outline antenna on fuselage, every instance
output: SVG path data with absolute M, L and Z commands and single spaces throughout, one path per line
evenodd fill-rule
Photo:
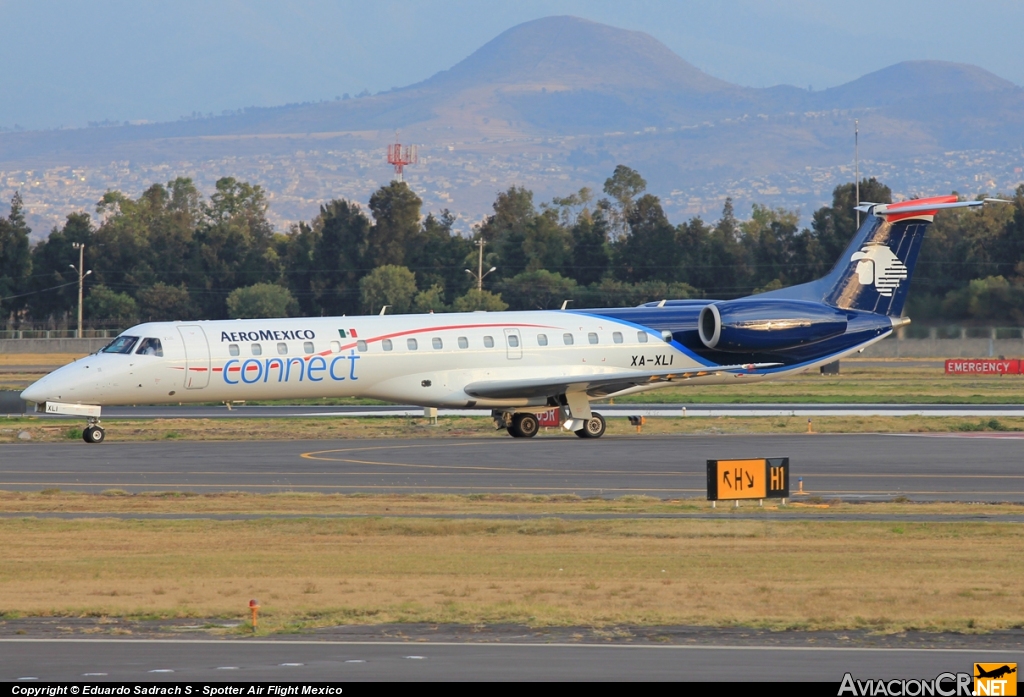
M 390 307 L 392 306 L 388 305 L 383 305 L 379 315 L 382 316 L 386 314 L 386 310 Z
M 571 299 L 567 299 L 563 301 L 563 302 L 560 309 L 563 310 L 563 311 L 567 309 L 567 305 L 572 301 Z

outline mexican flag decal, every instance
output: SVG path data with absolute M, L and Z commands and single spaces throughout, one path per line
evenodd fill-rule
M 339 334 L 341 338 L 357 338 L 357 334 L 355 329 L 349 329 L 347 330 L 343 329 L 339 329 Z

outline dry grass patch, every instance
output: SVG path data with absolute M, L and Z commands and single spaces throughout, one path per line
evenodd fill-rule
M 912 502 L 905 499 L 887 502 L 848 502 L 807 497 L 796 499 L 786 506 L 775 505 L 770 501 L 762 508 L 750 505 L 736 510 L 728 506 L 712 509 L 709 502 L 701 498 L 681 499 L 661 499 L 645 496 L 624 496 L 613 498 L 582 498 L 576 495 L 504 494 L 363 494 L 286 493 L 261 494 L 244 492 L 203 494 L 169 491 L 134 493 L 113 489 L 96 494 L 48 489 L 37 491 L 0 492 L 0 513 L 68 513 L 126 515 L 141 514 L 241 514 L 322 516 L 326 515 L 399 516 L 531 515 L 562 516 L 594 514 L 637 515 L 707 513 L 727 519 L 737 514 L 781 518 L 806 512 L 811 505 L 816 515 L 868 514 L 903 515 L 1022 515 L 1024 505 L 1011 503 L 991 504 L 945 502 Z
M 962 403 L 978 404 L 999 403 L 1018 404 L 1024 402 L 1024 376 L 972 375 L 945 375 L 942 365 L 934 367 L 915 365 L 912 359 L 909 365 L 897 360 L 868 362 L 859 360 L 855 363 L 841 363 L 842 374 L 826 376 L 811 371 L 775 381 L 756 384 L 680 386 L 622 398 L 618 402 L 735 403 Z
M 68 364 L 89 354 L 73 353 L 2 353 L 0 357 L 0 367 L 51 366 L 55 368 Z
M 260 598 L 265 629 L 351 622 L 520 622 L 538 625 L 666 624 L 753 625 L 773 627 L 984 630 L 1018 625 L 1024 613 L 1024 569 L 1014 550 L 1024 542 L 1021 526 L 995 523 L 876 523 L 725 520 L 505 521 L 372 518 L 351 520 L 171 521 L 113 521 L 1 520 L 0 537 L 6 560 L 0 568 L 0 611 L 11 614 L 38 614 L 244 617 L 248 597 Z

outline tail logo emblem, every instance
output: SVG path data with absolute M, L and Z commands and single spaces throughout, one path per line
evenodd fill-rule
M 905 264 L 885 245 L 877 245 L 868 245 L 852 255 L 851 262 L 858 262 L 855 270 L 862 285 L 873 285 L 880 296 L 891 297 L 901 281 L 908 279 L 908 270 Z

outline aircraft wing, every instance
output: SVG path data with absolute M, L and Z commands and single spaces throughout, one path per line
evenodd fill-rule
M 472 397 L 498 399 L 546 397 L 572 392 L 586 391 L 591 397 L 600 397 L 633 387 L 658 383 L 682 382 L 694 378 L 725 372 L 743 372 L 781 365 L 777 363 L 757 363 L 732 365 L 704 366 L 686 369 L 645 372 L 641 371 L 625 371 L 613 373 L 602 373 L 587 375 L 472 382 L 464 388 L 466 393 Z

